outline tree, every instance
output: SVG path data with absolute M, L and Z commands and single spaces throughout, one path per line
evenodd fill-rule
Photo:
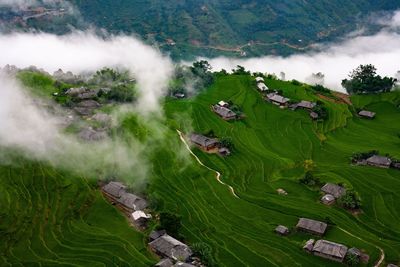
M 238 66 L 237 64 L 236 69 L 232 69 L 233 74 L 238 75 L 250 75 L 250 71 L 246 71 L 246 70 L 243 66 L 239 65 Z
M 342 86 L 346 89 L 349 94 L 369 93 L 388 92 L 393 88 L 397 80 L 397 79 L 390 77 L 382 77 L 376 73 L 376 67 L 371 64 L 361 65 L 351 72 L 349 76 L 350 79 L 346 79 L 342 80 Z
M 354 210 L 355 209 L 359 209 L 361 206 L 361 201 L 358 196 L 358 194 L 354 191 L 347 191 L 346 194 L 339 198 L 338 203 L 344 207 L 345 208 Z
M 167 212 L 164 212 L 160 213 L 160 224 L 159 228 L 162 229 L 166 230 L 168 234 L 175 237 L 179 237 L 179 232 L 182 226 L 181 219 L 181 217 L 175 214 L 174 214 Z
M 216 266 L 212 255 L 212 251 L 211 247 L 207 244 L 203 242 L 199 242 L 198 243 L 194 243 L 191 247 L 193 252 L 195 256 L 199 257 L 204 265 L 210 267 Z

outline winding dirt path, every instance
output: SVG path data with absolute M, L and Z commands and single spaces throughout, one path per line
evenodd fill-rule
M 190 153 L 196 160 L 200 165 L 215 173 L 216 174 L 216 178 L 219 183 L 229 188 L 229 189 L 234 197 L 239 199 L 239 197 L 235 192 L 233 187 L 225 183 L 221 180 L 221 173 L 207 166 L 195 155 L 186 141 L 181 131 L 180 131 L 176 129 L 182 142 L 183 142 L 185 146 Z
M 375 267 L 379 267 L 383 262 L 385 258 L 385 254 L 383 249 L 380 247 L 374 244 L 371 245 L 375 246 L 378 250 L 380 250 L 381 255 L 379 260 L 378 261 L 374 266 Z M 340 227 L 337 228 L 349 235 L 355 238 L 360 240 L 361 241 L 366 243 L 371 244 L 370 242 L 366 241 L 363 239 L 355 235 Z

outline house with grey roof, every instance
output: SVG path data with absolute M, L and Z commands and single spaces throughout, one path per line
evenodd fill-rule
M 303 249 L 310 253 L 312 252 L 314 245 L 315 240 L 313 239 L 309 239 L 305 244 L 303 247 Z
M 262 82 L 264 82 L 264 78 L 262 77 L 256 77 L 255 79 L 257 83 Z
M 212 108 L 213 111 L 218 115 L 225 120 L 230 120 L 235 119 L 237 118 L 237 114 L 228 108 L 223 106 L 217 105 L 213 105 Z
M 322 236 L 325 232 L 327 228 L 327 224 L 322 222 L 310 219 L 304 218 L 300 218 L 296 226 L 297 229 L 301 231 L 307 232 L 315 235 L 319 235 Z
M 310 111 L 310 116 L 313 120 L 317 120 L 319 118 L 319 114 L 313 111 L 311 113 Z
M 374 155 L 372 156 L 366 160 L 366 162 L 368 165 L 382 168 L 390 168 L 392 161 L 390 158 L 377 155 Z
M 346 190 L 344 187 L 331 183 L 326 183 L 321 189 L 321 191 L 327 194 L 333 195 L 337 200 L 339 198 L 346 194 Z
M 371 119 L 375 118 L 376 113 L 374 112 L 363 110 L 361 111 L 357 114 L 361 117 L 362 117 L 366 118 Z
M 159 255 L 167 257 L 177 261 L 182 261 L 184 262 L 188 260 L 192 255 L 193 254 L 190 248 L 185 244 L 168 235 L 169 234 L 165 234 L 150 242 L 149 245 L 152 250 Z
M 269 90 L 268 89 L 268 88 L 263 82 L 259 82 L 257 85 L 258 90 L 261 91 L 261 92 Z
M 171 259 L 167 258 L 165 258 L 163 259 L 156 264 L 155 267 L 170 267 L 174 266 L 174 265 Z
M 165 234 L 166 234 L 166 230 L 159 230 L 157 231 L 152 231 L 149 236 L 149 240 L 152 241 L 160 237 Z
M 279 106 L 287 106 L 290 99 L 288 98 L 286 98 L 276 93 L 269 93 L 271 94 L 267 94 L 267 99 L 272 103 Z
M 296 104 L 297 109 L 298 108 L 301 108 L 311 110 L 317 105 L 315 104 L 317 103 L 313 102 L 302 100 L 302 101 Z
M 124 193 L 117 201 L 125 207 L 131 210 L 142 210 L 146 208 L 148 206 L 147 201 L 131 193 Z
M 124 194 L 126 193 L 126 186 L 119 182 L 115 182 L 113 181 L 111 182 L 110 182 L 102 188 L 103 192 L 104 192 L 111 196 L 115 198 L 119 198 Z
M 339 262 L 343 262 L 344 259 L 347 253 L 348 248 L 344 245 L 329 241 L 325 240 L 318 240 L 315 244 L 313 248 L 313 253 L 314 255 L 329 259 L 335 261 Z
M 275 232 L 278 234 L 283 235 L 287 235 L 289 234 L 289 230 L 286 226 L 280 225 L 279 225 L 275 228 Z
M 198 134 L 193 133 L 193 134 L 190 135 L 190 140 L 191 142 L 204 150 L 208 151 L 212 149 L 215 149 L 219 144 L 219 140 L 215 138 L 211 138 Z
M 330 205 L 334 203 L 335 201 L 335 197 L 333 195 L 329 194 L 325 194 L 321 199 L 321 202 L 326 205 Z

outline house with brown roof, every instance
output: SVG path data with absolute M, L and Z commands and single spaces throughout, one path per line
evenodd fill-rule
M 344 245 L 325 240 L 318 240 L 315 244 L 313 248 L 313 253 L 314 255 L 329 259 L 335 261 L 339 262 L 343 262 L 344 259 L 347 253 L 348 248 Z
M 321 191 L 327 194 L 333 195 L 337 200 L 339 198 L 346 194 L 346 190 L 344 187 L 331 183 L 326 183 L 321 189 Z
M 217 148 L 219 144 L 219 140 L 215 138 L 211 138 L 198 134 L 193 133 L 193 134 L 190 135 L 190 141 L 194 144 L 198 146 L 200 148 L 206 151 L 208 151 Z
M 159 255 L 167 257 L 176 261 L 182 261 L 184 262 L 188 260 L 192 255 L 193 254 L 190 248 L 185 244 L 168 235 L 169 234 L 165 234 L 150 242 L 149 245 L 152 250 Z
M 212 106 L 212 110 L 219 116 L 225 120 L 232 120 L 237 118 L 237 114 L 235 112 L 224 106 L 219 105 L 217 104 Z
M 392 161 L 390 158 L 377 155 L 374 155 L 372 156 L 366 160 L 366 162 L 368 165 L 382 168 L 390 168 Z
M 297 229 L 301 231 L 307 232 L 315 235 L 319 235 L 322 236 L 325 232 L 327 228 L 327 224 L 322 222 L 310 219 L 304 218 L 300 218 L 296 226 Z
M 358 111 L 358 115 L 361 117 L 362 117 L 366 118 L 371 119 L 375 118 L 376 113 L 374 112 L 363 110 L 359 112 Z
M 290 100 L 289 98 L 286 98 L 276 93 L 271 93 L 266 95 L 267 99 L 267 100 L 272 103 L 279 106 L 287 106 Z

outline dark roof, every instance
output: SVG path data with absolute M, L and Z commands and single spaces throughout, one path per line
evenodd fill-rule
M 327 224 L 322 222 L 310 219 L 304 218 L 300 218 L 296 227 L 297 228 L 308 230 L 316 233 L 323 234 L 325 233 L 327 226 Z
M 141 210 L 147 207 L 147 202 L 143 199 L 131 193 L 124 193 L 117 201 L 126 207 L 135 210 Z
M 125 192 L 126 188 L 126 186 L 119 182 L 115 182 L 113 181 L 102 187 L 103 191 L 117 198 L 121 197 Z
M 342 259 L 346 256 L 347 251 L 347 247 L 341 244 L 340 244 L 325 240 L 318 240 L 315 244 L 312 252 L 316 252 L 330 256 L 331 256 Z
M 366 160 L 367 162 L 367 163 L 379 165 L 386 166 L 390 166 L 391 164 L 391 160 L 390 158 L 377 155 L 373 155 L 375 156 L 372 156 Z
M 318 113 L 314 112 L 310 112 L 310 117 L 313 119 L 318 119 L 319 115 Z
M 214 112 L 218 114 L 220 116 L 224 118 L 231 118 L 236 116 L 236 113 L 231 110 L 230 109 L 223 106 L 218 105 L 214 105 L 213 108 Z
M 314 108 L 316 105 L 316 103 L 308 101 L 303 100 L 297 104 L 297 107 L 300 107 L 310 109 Z
M 287 103 L 290 99 L 284 97 L 279 95 L 280 94 L 273 93 L 271 93 L 267 95 L 267 98 L 272 101 L 275 102 L 282 104 L 283 104 Z
M 332 195 L 336 198 L 339 198 L 345 194 L 346 193 L 346 189 L 338 185 L 331 183 L 326 183 L 321 189 L 321 191 L 326 192 L 324 193 Z
M 192 142 L 196 144 L 201 146 L 206 147 L 210 146 L 215 145 L 218 143 L 218 140 L 214 138 L 210 138 L 199 134 L 191 134 L 190 139 Z
M 280 234 L 285 234 L 289 233 L 289 230 L 286 226 L 280 225 L 275 228 L 275 232 L 276 232 Z
M 156 239 L 149 243 L 149 245 L 153 250 L 162 255 L 164 255 L 172 259 L 177 260 L 181 260 L 186 261 L 192 254 L 192 252 L 189 247 L 185 244 L 166 234 L 165 234 L 160 237 Z
M 173 263 L 171 259 L 167 258 L 166 258 L 164 259 L 163 259 L 154 266 L 159 267 L 172 267 L 173 265 Z
M 166 234 L 166 230 L 160 230 L 158 231 L 152 231 L 149 236 L 149 239 L 152 241 L 156 239 L 165 234 Z
M 374 118 L 376 114 L 375 112 L 374 112 L 363 110 L 359 112 L 358 115 L 363 116 L 361 117 Z

